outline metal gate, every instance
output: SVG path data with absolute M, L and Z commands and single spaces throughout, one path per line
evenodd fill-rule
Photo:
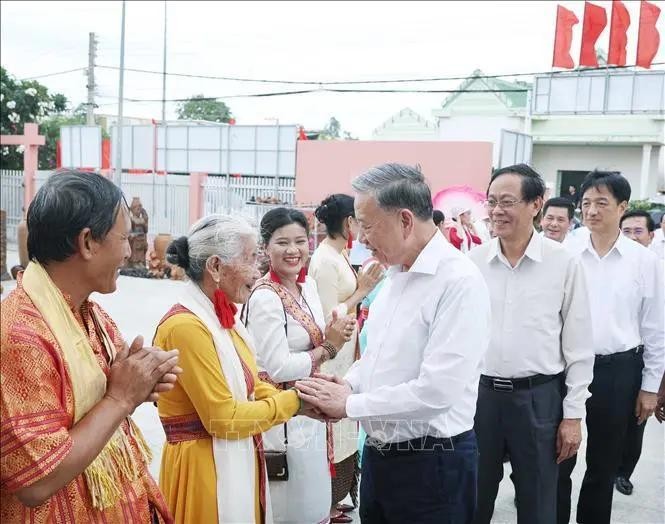
M 0 170 L 0 208 L 6 211 L 7 235 L 7 244 L 17 244 L 17 227 L 23 216 L 24 183 L 23 185 L 24 173 L 20 170 Z

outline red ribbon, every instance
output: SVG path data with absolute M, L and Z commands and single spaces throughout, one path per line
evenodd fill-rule
M 220 289 L 216 289 L 214 293 L 214 301 L 215 311 L 218 319 L 223 328 L 228 329 L 234 328 L 235 320 L 235 316 L 237 312 L 237 308 L 235 304 L 229 301 L 225 293 Z

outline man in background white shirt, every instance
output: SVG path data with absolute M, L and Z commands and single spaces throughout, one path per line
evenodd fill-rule
M 500 481 L 503 475 L 503 459 L 505 452 L 509 455 L 516 485 L 517 517 L 520 524 L 555 524 L 556 517 L 558 464 L 577 453 L 581 440 L 581 424 L 592 378 L 593 354 L 589 329 L 590 314 L 583 270 L 573 254 L 551 239 L 542 237 L 533 229 L 533 220 L 541 210 L 545 186 L 541 176 L 524 163 L 495 170 L 489 186 L 487 205 L 497 238 L 471 251 L 468 256 L 481 270 L 489 288 L 492 307 L 492 329 L 490 343 L 482 368 L 475 425 L 480 447 L 478 509 L 474 523 L 490 524 Z
M 469 523 L 475 511 L 478 454 L 473 426 L 481 362 L 489 339 L 490 307 L 487 288 L 479 271 L 469 259 L 446 241 L 433 223 L 431 194 L 423 175 L 418 169 L 398 164 L 387 164 L 372 169 L 354 180 L 356 218 L 360 227 L 360 239 L 380 262 L 390 266 L 384 285 L 372 305 L 365 329 L 368 335 L 365 353 L 343 379 L 321 376 L 296 383 L 303 399 L 308 399 L 325 414 L 333 418 L 349 417 L 360 421 L 368 436 L 363 454 L 360 494 L 360 515 L 363 523 Z
M 616 490 L 625 495 L 631 495 L 634 487 L 630 479 L 641 454 L 645 424 L 629 424 L 627 429 L 620 463 L 615 481 Z M 635 210 L 624 213 L 620 221 L 620 227 L 622 234 L 648 248 L 652 242 L 654 235 L 654 223 L 650 214 L 642 210 Z
M 592 395 L 586 404 L 588 440 L 586 452 L 586 469 L 577 506 L 577 523 L 610 524 L 614 481 L 620 463 L 626 432 L 630 424 L 643 424 L 655 411 L 659 384 L 663 373 L 665 350 L 663 275 L 656 254 L 621 234 L 619 223 L 630 201 L 631 189 L 627 180 L 618 173 L 594 171 L 587 176 L 581 186 L 581 205 L 585 225 L 590 229 L 590 238 L 580 248 L 579 257 L 586 275 L 592 314 L 591 325 L 595 355 L 594 376 L 590 389 Z
M 555 197 L 546 201 L 543 207 L 543 211 L 540 224 L 543 236 L 550 239 L 565 245 L 570 243 L 572 237 L 568 235 L 569 231 L 574 215 L 574 205 L 569 199 L 561 197 Z
M 661 262 L 665 261 L 665 212 L 661 215 L 660 228 L 654 232 L 654 236 L 650 246 L 650 249 L 655 252 Z

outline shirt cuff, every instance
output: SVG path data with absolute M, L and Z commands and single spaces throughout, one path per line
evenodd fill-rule
M 586 410 L 585 405 L 580 406 L 574 405 L 567 405 L 565 402 L 563 405 L 563 419 L 584 419 L 586 415 Z
M 652 393 L 658 393 L 659 388 L 662 376 L 660 378 L 650 373 L 645 369 L 643 372 L 642 377 L 641 390 Z
M 366 412 L 366 398 L 364 394 L 359 393 L 355 394 L 352 394 L 347 397 L 345 408 L 346 414 L 348 418 L 353 419 L 358 419 L 363 417 Z

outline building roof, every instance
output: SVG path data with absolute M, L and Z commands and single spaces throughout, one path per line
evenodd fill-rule
M 386 120 L 374 130 L 373 134 L 377 134 L 384 130 L 394 127 L 396 125 L 408 125 L 413 130 L 418 130 L 427 132 L 430 131 L 434 132 L 436 129 L 436 125 L 411 109 L 407 107 L 396 113 Z
M 486 77 L 482 71 L 478 69 L 473 72 L 471 76 L 464 80 L 458 87 L 459 91 L 478 89 L 500 90 L 521 89 L 527 90 L 531 88 L 531 84 L 523 81 L 517 81 L 511 82 L 503 79 Z M 525 108 L 527 103 L 527 91 L 513 92 L 507 91 L 494 93 L 497 97 L 506 107 L 511 109 L 520 108 Z M 465 94 L 464 92 L 459 92 L 451 94 L 443 103 L 442 106 L 444 109 L 452 104 L 456 99 Z M 477 84 L 477 86 L 471 89 L 472 84 Z

